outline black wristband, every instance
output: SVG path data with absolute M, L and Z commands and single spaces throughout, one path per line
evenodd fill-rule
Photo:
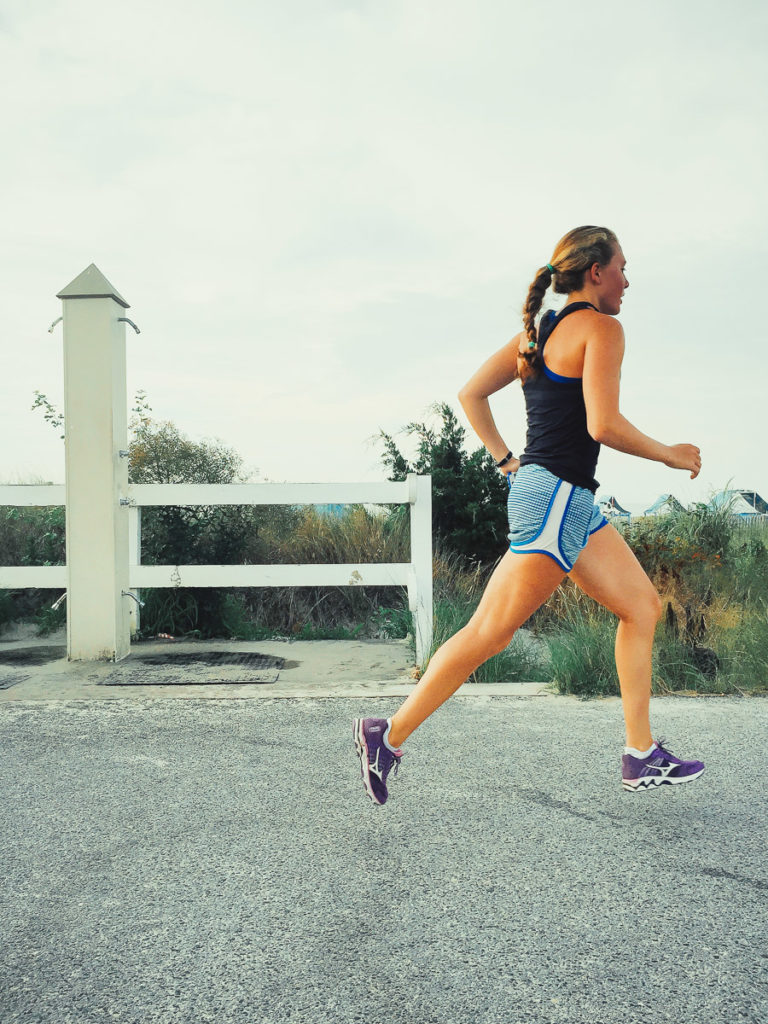
M 514 458 L 513 454 L 510 450 L 503 459 L 496 463 L 496 467 L 499 468 L 507 462 Z

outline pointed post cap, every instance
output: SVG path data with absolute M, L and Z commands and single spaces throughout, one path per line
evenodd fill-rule
M 128 303 L 103 275 L 93 263 L 57 294 L 57 298 L 63 299 L 82 298 L 112 298 L 125 308 L 130 308 Z

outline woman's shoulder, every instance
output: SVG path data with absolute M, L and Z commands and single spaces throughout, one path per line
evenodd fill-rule
M 620 338 L 624 337 L 623 327 L 615 316 L 601 312 L 592 306 L 570 311 L 567 317 L 563 319 L 563 328 L 567 333 L 575 332 L 583 337 Z
M 590 335 L 601 339 L 612 340 L 624 339 L 624 332 L 622 324 L 613 315 L 585 309 L 584 313 L 590 314 L 589 331 Z
M 593 359 L 610 362 L 617 360 L 617 366 L 622 362 L 625 348 L 625 339 L 623 327 L 619 321 L 613 316 L 597 312 L 593 314 L 594 320 L 587 331 L 585 337 L 584 353 L 585 361 L 588 357 L 591 363 Z

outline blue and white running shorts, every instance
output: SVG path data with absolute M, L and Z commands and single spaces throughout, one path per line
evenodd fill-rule
M 588 542 L 589 536 L 609 523 L 595 504 L 593 491 L 566 482 L 543 467 L 535 464 L 526 464 L 520 468 L 514 478 L 509 477 L 508 510 L 510 550 L 517 553 L 540 553 L 548 555 L 558 563 L 565 572 L 570 572 L 578 556 Z

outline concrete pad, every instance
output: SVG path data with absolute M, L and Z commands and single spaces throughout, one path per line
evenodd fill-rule
M 44 638 L 33 637 L 23 630 L 10 634 L 14 638 L 0 643 L 0 669 L 18 676 L 20 681 L 0 692 L 0 702 L 72 700 L 144 700 L 149 698 L 212 699 L 317 698 L 407 696 L 416 684 L 412 647 L 407 640 L 302 641 L 286 640 L 250 641 L 143 641 L 133 644 L 130 656 L 117 664 L 125 668 L 133 661 L 140 668 L 142 656 L 173 653 L 186 654 L 203 651 L 258 653 L 284 659 L 285 663 L 274 683 L 218 683 L 216 665 L 208 666 L 203 674 L 211 681 L 182 686 L 168 685 L 104 686 L 104 681 L 115 669 L 115 662 L 68 662 L 65 655 L 66 635 L 61 631 Z M 527 696 L 552 695 L 552 684 L 534 683 L 465 684 L 461 693 L 491 696 Z M 29 651 L 29 659 L 3 666 L 3 653 Z M 47 654 L 50 660 L 39 663 Z

